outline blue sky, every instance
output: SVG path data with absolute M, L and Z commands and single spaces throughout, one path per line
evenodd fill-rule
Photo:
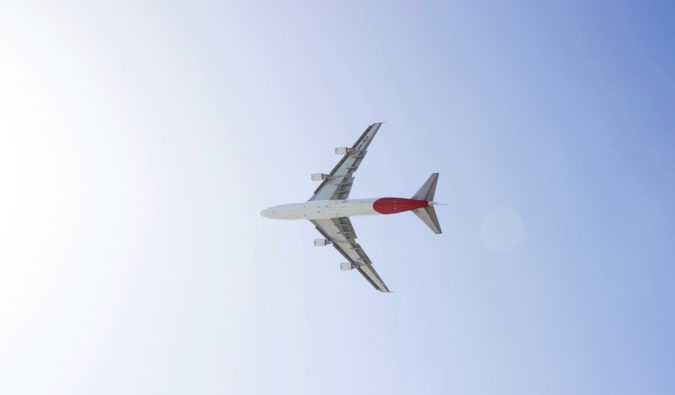
M 512 394 L 667 394 L 673 388 L 675 219 L 675 133 L 675 62 L 673 5 L 667 2 L 289 2 L 33 2 L 9 2 L 0 5 L 0 176 L 4 188 L 0 198 L 0 392 L 23 394 L 267 393 Z M 357 175 L 351 197 L 411 196 L 433 171 L 441 173 L 435 200 L 449 204 L 436 209 L 445 234 L 435 236 L 413 214 L 352 219 L 361 243 L 394 294 L 378 294 L 357 273 L 339 271 L 340 256 L 333 249 L 312 247 L 318 234 L 309 223 L 268 220 L 257 215 L 265 207 L 307 200 L 316 186 L 308 175 L 331 170 L 337 160 L 333 147 L 351 145 L 368 124 L 386 120 Z

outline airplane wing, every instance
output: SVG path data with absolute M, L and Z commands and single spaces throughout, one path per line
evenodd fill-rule
M 367 152 L 367 148 L 379 129 L 382 123 L 374 123 L 367 128 L 364 132 L 338 163 L 330 173 L 328 178 L 326 178 L 316 190 L 314 194 L 309 200 L 342 200 L 348 198 L 354 178 L 353 175 L 361 163 Z
M 346 217 L 332 219 L 314 220 L 310 221 L 323 236 L 327 240 L 333 241 L 333 245 L 343 256 L 346 259 L 365 277 L 368 282 L 381 292 L 390 292 L 380 277 L 372 266 L 372 262 L 368 257 L 366 253 L 356 241 L 356 234 L 349 218 Z

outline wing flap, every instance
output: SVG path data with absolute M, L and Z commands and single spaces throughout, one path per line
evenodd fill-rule
M 359 267 L 357 269 L 372 286 L 381 292 L 387 292 L 387 293 L 391 292 L 382 280 L 371 264 L 367 264 Z
M 374 123 L 368 127 L 351 148 L 351 151 L 345 154 L 329 174 L 329 177 L 324 180 L 315 191 L 313 196 L 308 200 L 343 200 L 348 198 L 354 179 L 353 175 L 359 167 L 364 158 L 367 153 L 367 148 L 379 129 L 382 123 Z
M 361 246 L 356 241 L 357 236 L 351 223 L 348 217 L 342 217 L 333 219 L 317 220 L 309 221 L 314 224 L 317 230 L 325 238 L 333 242 L 333 246 L 347 261 L 356 266 L 356 268 L 368 281 L 373 287 L 382 292 L 390 292 L 386 285 L 372 266 L 372 262 Z

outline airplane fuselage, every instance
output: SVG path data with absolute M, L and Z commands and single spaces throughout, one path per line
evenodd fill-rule
M 317 200 L 300 203 L 282 205 L 268 208 L 260 213 L 263 217 L 274 219 L 295 220 L 300 219 L 315 220 L 356 216 L 389 214 L 393 214 L 412 210 L 429 206 L 436 203 L 423 200 L 416 200 L 401 198 L 372 198 L 367 199 L 325 200 Z

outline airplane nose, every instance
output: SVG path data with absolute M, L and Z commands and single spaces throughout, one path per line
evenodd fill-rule
M 268 208 L 260 212 L 260 215 L 266 218 L 270 218 L 272 213 L 272 210 Z

